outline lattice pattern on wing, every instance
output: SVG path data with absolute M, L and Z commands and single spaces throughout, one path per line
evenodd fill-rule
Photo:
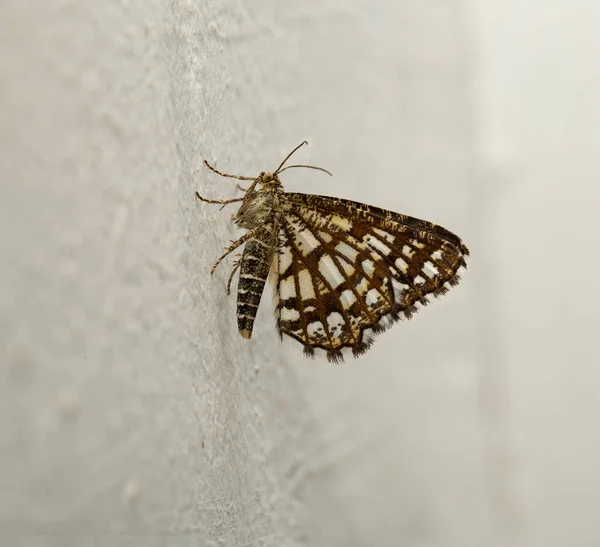
M 293 193 L 285 195 L 284 210 L 279 216 L 276 271 L 278 303 L 276 313 L 279 330 L 304 344 L 306 353 L 310 355 L 316 347 L 325 350 L 330 361 L 341 360 L 343 348 L 351 348 L 354 355 L 359 355 L 369 348 L 374 336 L 402 317 L 410 318 L 420 305 L 426 305 L 428 295 L 439 296 L 458 281 L 457 271 L 465 265 L 464 258 L 469 252 L 457 236 L 440 227 L 424 221 L 354 202 L 321 196 Z

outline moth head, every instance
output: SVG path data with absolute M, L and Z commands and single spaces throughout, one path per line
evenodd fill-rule
M 275 183 L 279 183 L 279 181 L 278 177 L 276 173 L 265 172 L 261 172 L 259 175 L 259 180 L 260 184 L 265 185 L 272 185 L 275 181 Z

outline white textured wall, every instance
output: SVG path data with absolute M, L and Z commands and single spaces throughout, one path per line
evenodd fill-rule
M 600 544 L 600 435 L 596 423 L 600 408 L 600 372 L 596 339 L 599 292 L 595 287 L 599 148 L 600 43 L 595 26 L 600 10 L 593 2 L 499 2 L 308 0 L 303 2 L 220 0 L 4 1 L 0 6 L 0 411 L 0 545 L 33 545 L 420 546 L 594 546 Z M 288 150 L 305 138 L 311 142 L 300 158 L 333 170 L 335 178 L 300 170 L 285 173 L 286 188 L 356 199 L 433 220 L 459 233 L 472 249 L 471 268 L 461 286 L 408 322 L 382 335 L 366 356 L 339 366 L 304 359 L 297 344 L 279 344 L 266 297 L 251 342 L 237 335 L 233 299 L 225 297 L 226 266 L 210 278 L 207 270 L 235 234 L 230 213 L 195 201 L 194 190 L 213 197 L 234 197 L 234 185 L 201 169 L 203 157 L 227 171 L 250 175 L 275 167 Z

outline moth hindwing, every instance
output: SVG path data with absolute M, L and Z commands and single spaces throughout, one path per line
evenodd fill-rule
M 285 192 L 279 178 L 280 173 L 289 168 L 305 167 L 330 173 L 324 169 L 308 165 L 283 165 L 306 141 L 289 154 L 274 172 L 262 172 L 255 178 L 222 173 L 204 161 L 207 167 L 220 176 L 251 182 L 242 197 L 226 200 L 210 200 L 195 194 L 200 201 L 223 205 L 242 203 L 233 221 L 247 232 L 231 245 L 212 267 L 211 274 L 225 257 L 245 243 L 242 256 L 234 265 L 227 287 L 228 295 L 233 277 L 238 269 L 237 313 L 238 329 L 242 336 L 249 339 L 267 278 L 271 272 L 275 278 L 276 323 L 280 336 L 285 334 L 303 344 L 305 355 L 312 356 L 321 350 L 331 362 L 342 361 L 345 349 L 357 357 L 369 349 L 375 336 L 402 318 L 409 318 L 422 306 L 426 305 L 430 296 L 439 297 L 458 282 L 469 251 L 458 236 L 443 228 L 429 222 L 353 201 L 324 196 Z

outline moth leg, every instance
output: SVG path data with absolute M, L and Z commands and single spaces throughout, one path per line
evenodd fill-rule
M 227 285 L 227 295 L 231 295 L 231 283 L 232 283 L 235 272 L 239 269 L 241 262 L 241 258 L 235 262 L 235 263 L 230 275 Z
M 236 175 L 232 175 L 223 173 L 217 170 L 213 167 L 205 160 L 203 160 L 204 163 L 210 170 L 223 177 L 236 179 L 239 180 L 255 180 L 255 178 L 253 177 L 247 177 Z
M 223 259 L 240 246 L 250 239 L 255 236 L 258 231 L 264 227 L 261 225 L 249 231 L 236 241 L 226 250 L 225 254 L 220 257 L 215 263 L 212 267 L 210 271 L 211 275 L 215 272 L 214 271 Z
M 244 188 L 238 183 L 237 185 L 236 183 L 236 188 L 241 191 L 245 193 L 248 191 L 248 188 Z
M 197 191 L 196 193 L 196 197 L 201 201 L 212 204 L 221 204 L 222 206 L 220 210 L 224 208 L 225 205 L 232 203 L 243 201 L 244 198 L 238 198 L 226 200 L 212 200 L 202 197 Z

